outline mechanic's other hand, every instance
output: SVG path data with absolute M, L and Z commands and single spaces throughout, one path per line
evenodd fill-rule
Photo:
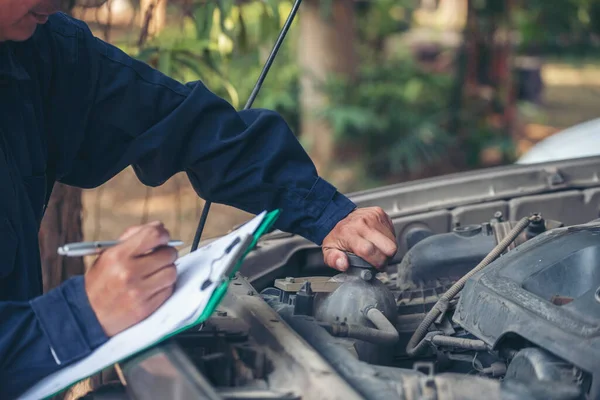
M 325 238 L 322 244 L 325 264 L 340 271 L 346 271 L 350 265 L 344 251 L 351 252 L 359 256 L 377 268 L 381 268 L 389 258 L 394 256 L 397 250 L 394 228 L 390 218 L 380 207 L 370 207 L 366 208 L 359 208 L 350 213 L 345 219 L 341 220 Z
M 104 251 L 85 275 L 85 288 L 90 304 L 106 334 L 111 337 L 148 317 L 172 294 L 177 275 L 174 263 L 177 257 L 177 249 L 166 246 L 171 237 L 160 221 L 130 228 L 121 236 L 122 243 Z

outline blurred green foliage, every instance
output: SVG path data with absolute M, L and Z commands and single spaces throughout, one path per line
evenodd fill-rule
M 460 148 L 464 155 L 466 167 L 480 167 L 482 151 L 491 147 L 497 148 L 508 162 L 513 152 L 512 138 L 487 118 L 489 114 L 476 102 L 456 107 L 452 104 L 463 95 L 456 89 L 457 74 L 429 71 L 416 62 L 413 52 L 394 49 L 394 58 L 384 52 L 384 44 L 389 37 L 408 31 L 412 26 L 412 14 L 421 4 L 416 0 L 356 1 L 357 44 L 361 61 L 359 75 L 351 82 L 333 76 L 321 85 L 329 99 L 329 105 L 320 112 L 320 116 L 329 122 L 339 145 L 361 150 L 359 162 L 371 176 L 380 176 L 417 172 L 425 165 L 443 161 L 451 149 Z M 183 9 L 180 26 L 170 27 L 155 38 L 127 51 L 181 81 L 202 80 L 212 91 L 228 100 L 239 110 L 244 105 L 292 5 L 292 0 L 187 0 Z M 600 0 L 528 0 L 515 8 L 511 21 L 502 21 L 517 30 L 521 51 L 544 49 L 582 39 L 591 41 L 600 31 Z M 275 110 L 282 114 L 295 132 L 300 132 L 299 97 L 299 68 L 296 63 L 295 42 L 300 40 L 295 22 L 253 106 Z M 505 0 L 472 0 L 481 25 L 497 20 L 492 17 L 504 13 Z M 321 0 L 322 18 L 330 17 L 332 0 Z M 454 130 L 450 120 L 458 121 L 461 128 Z
M 514 26 L 519 36 L 519 47 L 520 51 L 555 55 L 562 54 L 584 54 L 591 50 L 599 48 L 600 22 L 600 0 L 554 0 L 550 1 L 544 0 L 528 0 L 523 6 L 516 9 L 514 15 Z
M 360 144 L 364 157 L 361 161 L 376 175 L 418 170 L 423 164 L 438 161 L 452 141 L 452 135 L 443 129 L 443 122 L 447 118 L 445 93 L 450 89 L 451 81 L 450 77 L 426 72 L 416 64 L 407 52 L 403 57 L 381 63 L 375 60 L 381 59 L 380 52 L 375 46 L 391 34 L 409 30 L 412 13 L 419 3 L 411 0 L 380 0 L 359 4 L 357 12 L 359 45 L 361 54 L 373 62 L 362 62 L 359 81 L 351 84 L 333 76 L 321 86 L 330 98 L 330 104 L 320 115 L 331 123 L 337 142 Z M 184 28 L 174 33 L 165 32 L 155 39 L 145 44 L 137 56 L 177 79 L 183 81 L 200 79 L 212 90 L 228 99 L 235 107 L 240 108 L 250 93 L 268 53 L 291 6 L 291 2 L 280 0 L 255 1 L 239 5 L 230 0 L 212 3 L 194 2 L 184 17 Z M 276 110 L 281 113 L 295 132 L 299 132 L 299 72 L 294 55 L 297 32 L 292 29 L 290 36 L 282 48 L 254 106 Z M 327 18 L 331 2 L 324 1 L 321 5 L 323 17 Z
M 367 63 L 362 65 L 357 83 L 351 83 L 339 78 L 333 78 L 324 86 L 330 96 L 329 106 L 322 110 L 321 116 L 331 123 L 337 140 L 349 143 L 361 149 L 364 155 L 362 162 L 372 174 L 377 176 L 417 171 L 425 165 L 439 161 L 454 142 L 453 135 L 445 130 L 445 123 L 448 117 L 446 93 L 451 89 L 452 81 L 451 76 L 426 72 L 409 57 L 376 64 Z
M 233 107 L 240 108 L 246 101 L 240 97 L 240 89 L 243 85 L 233 79 L 238 74 L 246 81 L 250 75 L 244 69 L 249 66 L 258 66 L 264 45 L 275 38 L 280 26 L 281 15 L 280 8 L 286 8 L 286 4 L 278 0 L 266 0 L 239 4 L 234 0 L 219 0 L 203 1 L 195 0 L 187 3 L 181 18 L 181 25 L 173 29 L 167 29 L 156 37 L 147 42 L 141 43 L 134 54 L 137 58 L 149 63 L 169 76 L 184 82 L 195 80 L 201 80 L 209 87 L 232 103 Z
M 358 3 L 357 10 L 357 21 L 359 30 L 358 34 L 362 45 L 368 49 L 374 49 L 372 45 L 376 44 L 390 35 L 408 31 L 411 27 L 412 18 L 414 11 L 418 8 L 419 2 L 412 0 L 380 0 L 376 1 L 366 1 Z

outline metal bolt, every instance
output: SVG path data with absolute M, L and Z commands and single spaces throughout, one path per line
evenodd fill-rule
M 252 296 L 254 295 L 254 291 L 252 290 L 248 290 L 247 295 Z
M 503 214 L 502 211 L 496 211 L 493 216 L 498 222 L 502 222 L 503 218 Z
M 370 281 L 373 277 L 373 273 L 369 270 L 362 270 L 360 274 L 360 276 L 363 280 L 368 281 Z
M 533 213 L 531 216 L 531 222 L 540 222 L 542 219 L 542 217 L 540 213 Z
M 563 174 L 561 170 L 556 168 L 557 169 L 554 168 L 546 170 L 547 174 L 548 172 L 548 182 L 549 186 L 560 185 L 566 182 L 565 176 Z
M 565 180 L 563 176 L 560 171 L 556 171 L 555 173 L 550 176 L 549 181 L 551 185 L 557 185 L 565 183 Z

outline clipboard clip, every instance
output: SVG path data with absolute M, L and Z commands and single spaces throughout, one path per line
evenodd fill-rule
M 242 256 L 244 251 L 246 250 L 253 240 L 253 235 L 247 234 L 242 237 L 238 236 L 227 246 L 222 254 L 211 262 L 208 278 L 202 283 L 200 290 L 204 291 L 214 283 L 211 278 L 214 264 L 233 252 L 234 254 L 224 271 L 216 280 L 221 282 L 229 279 Z

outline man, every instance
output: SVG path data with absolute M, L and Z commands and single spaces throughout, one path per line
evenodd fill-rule
M 313 164 L 278 114 L 265 110 L 235 111 L 228 103 L 212 94 L 201 82 L 180 84 L 95 38 L 84 24 L 57 12 L 56 0 L 0 0 L 0 255 L 0 387 L 3 397 L 13 398 L 41 378 L 84 357 L 114 335 L 146 318 L 170 296 L 174 286 L 176 250 L 166 246 L 170 233 L 158 222 L 131 228 L 122 237 L 123 243 L 103 253 L 85 276 L 70 279 L 42 296 L 37 232 L 52 185 L 55 181 L 86 188 L 97 187 L 131 164 L 143 184 L 160 185 L 177 172 L 185 171 L 198 194 L 212 201 L 231 205 L 252 213 L 275 208 L 283 209 L 277 228 L 298 234 L 322 246 L 327 265 L 343 271 L 349 265 L 343 251 L 352 251 L 379 267 L 397 251 L 391 219 L 379 208 L 356 209 L 355 205 L 327 182 L 319 178 Z

